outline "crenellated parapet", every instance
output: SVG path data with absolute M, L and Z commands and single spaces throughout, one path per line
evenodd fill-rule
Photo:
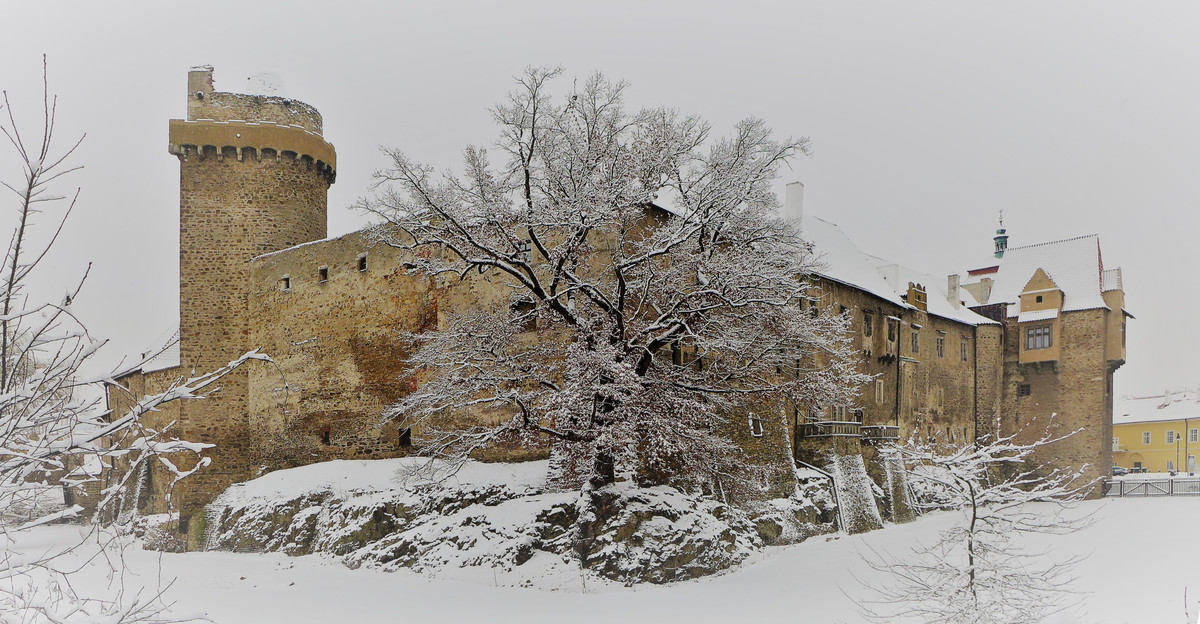
M 200 120 L 170 120 L 169 139 L 169 152 L 185 160 L 189 158 L 207 158 L 260 161 L 264 159 L 287 160 L 314 168 L 324 176 L 330 185 L 334 182 L 336 175 L 336 153 L 334 147 L 323 139 L 320 135 L 295 124 L 284 125 L 266 121 L 253 122 L 239 120 L 219 121 L 204 119 Z

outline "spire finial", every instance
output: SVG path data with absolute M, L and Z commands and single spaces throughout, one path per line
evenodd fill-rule
M 1005 252 L 1007 248 L 1007 236 L 1003 221 L 1003 208 L 999 212 L 999 227 L 996 232 L 994 239 L 995 246 L 994 251 L 995 258 L 1003 258 Z

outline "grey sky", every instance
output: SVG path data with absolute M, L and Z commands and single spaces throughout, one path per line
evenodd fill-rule
M 95 334 L 113 338 L 107 357 L 138 350 L 176 322 L 178 163 L 167 152 L 167 120 L 184 116 L 186 70 L 196 64 L 213 64 L 217 89 L 238 91 L 251 73 L 269 70 L 282 76 L 289 95 L 318 107 L 325 119 L 325 136 L 339 151 L 338 181 L 330 191 L 330 234 L 358 229 L 365 218 L 344 208 L 365 191 L 373 169 L 386 165 L 377 146 L 393 146 L 440 168 L 455 166 L 465 143 L 489 144 L 495 135 L 485 110 L 512 87 L 511 77 L 527 65 L 560 64 L 581 77 L 595 70 L 631 81 L 631 105 L 669 105 L 706 117 L 722 130 L 747 114 L 765 118 L 780 134 L 811 137 L 815 154 L 796 162 L 788 178 L 805 182 L 807 211 L 838 223 L 865 250 L 938 276 L 967 268 L 989 253 L 998 210 L 1002 210 L 1013 246 L 1099 233 L 1107 267 L 1123 266 L 1131 322 L 1128 365 L 1117 374 L 1117 394 L 1150 393 L 1200 382 L 1192 355 L 1200 349 L 1200 334 L 1187 318 L 1200 304 L 1191 273 L 1200 223 L 1200 44 L 1200 4 L 1107 2 L 622 2 L 360 3 L 136 2 L 114 3 L 25 2 L 0 9 L 0 83 L 21 111 L 38 112 L 41 52 L 49 54 L 52 89 L 60 95 L 60 137 L 89 133 L 77 160 L 88 168 L 73 181 L 85 190 L 46 281 L 63 284 L 89 261 L 96 263 L 79 309 Z

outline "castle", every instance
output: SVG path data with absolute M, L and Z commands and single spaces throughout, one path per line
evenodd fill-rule
M 271 469 L 341 458 L 386 458 L 412 453 L 420 432 L 381 423 L 380 411 L 412 389 L 400 383 L 408 347 L 398 333 L 440 327 L 448 313 L 463 306 L 496 305 L 505 298 L 484 277 L 467 284 L 405 274 L 403 251 L 373 243 L 366 230 L 327 239 L 325 193 L 336 177 L 336 151 L 322 136 L 322 118 L 312 106 L 281 97 L 244 95 L 214 91 L 211 68 L 198 68 L 187 74 L 187 119 L 169 122 L 169 150 L 180 162 L 180 316 L 177 337 L 141 366 L 116 378 L 132 392 L 109 392 L 110 408 L 119 413 L 130 399 L 198 371 L 213 370 L 257 347 L 275 363 L 251 362 L 225 378 L 218 393 L 199 401 L 178 402 L 143 419 L 154 428 L 174 422 L 173 433 L 182 439 L 216 445 L 204 453 L 213 463 L 174 488 L 169 502 L 179 513 L 179 532 L 194 530 L 192 519 L 225 488 Z M 852 458 L 897 501 L 903 497 L 886 473 L 877 446 L 913 435 L 964 444 L 987 432 L 1018 432 L 1055 414 L 1057 427 L 1082 432 L 1049 448 L 1046 460 L 1088 468 L 1090 476 L 1106 475 L 1111 464 L 1112 373 L 1124 362 L 1125 317 L 1120 269 L 1104 269 L 1096 236 L 1009 249 L 1003 228 L 996 234 L 994 255 L 965 274 L 935 279 L 859 251 L 834 224 L 803 216 L 802 186 L 789 185 L 784 217 L 794 220 L 825 262 L 809 305 L 849 313 L 863 372 L 875 376 L 855 405 L 795 406 L 782 422 L 731 419 L 729 434 L 759 463 L 818 463 L 832 451 Z M 169 475 L 152 465 L 137 480 L 137 507 L 148 514 L 167 510 Z M 547 449 L 501 448 L 490 458 L 515 460 L 545 456 Z

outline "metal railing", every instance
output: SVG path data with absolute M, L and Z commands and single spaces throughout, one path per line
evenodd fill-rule
M 1164 496 L 1187 495 L 1200 495 L 1200 477 L 1186 477 L 1182 478 L 1165 478 L 1129 480 L 1121 479 L 1111 479 L 1105 480 L 1103 487 L 1104 496 L 1118 497 L 1131 496 Z
M 861 426 L 861 435 L 864 439 L 872 441 L 895 441 L 900 439 L 900 430 L 899 426 L 881 425 Z
M 800 437 L 816 438 L 825 437 L 859 437 L 862 427 L 861 423 L 852 421 L 820 421 L 800 424 L 798 433 Z

